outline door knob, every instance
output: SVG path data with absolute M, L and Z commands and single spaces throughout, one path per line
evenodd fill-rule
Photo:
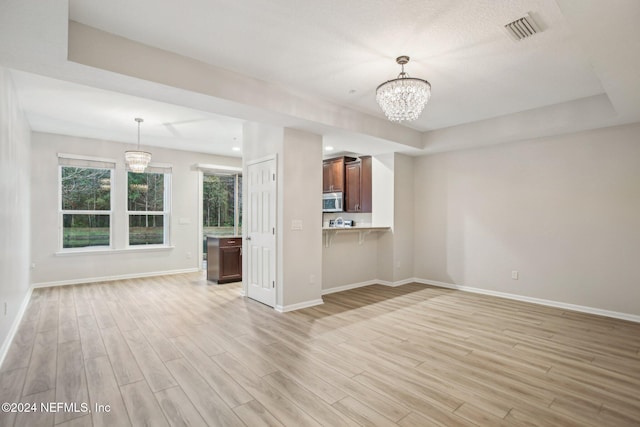
M 247 235 L 246 240 L 251 240 L 251 238 L 252 237 L 248 236 Z

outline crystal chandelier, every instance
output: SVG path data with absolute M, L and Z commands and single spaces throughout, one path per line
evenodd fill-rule
M 431 84 L 426 80 L 410 77 L 404 70 L 404 65 L 408 63 L 410 59 L 408 56 L 399 56 L 395 61 L 402 66 L 402 70 L 396 79 L 387 81 L 379 85 L 376 90 L 376 100 L 389 120 L 397 122 L 406 121 L 411 121 L 417 119 L 422 112 L 431 95 Z
M 151 159 L 151 153 L 143 151 L 140 151 L 140 125 L 143 120 L 142 118 L 135 118 L 135 120 L 138 124 L 138 139 L 137 150 L 133 151 L 125 151 L 125 159 L 127 166 L 129 170 L 135 173 L 143 173 L 148 165 Z

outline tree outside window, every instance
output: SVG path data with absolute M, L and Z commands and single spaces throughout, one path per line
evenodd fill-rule
M 166 195 L 166 173 L 138 173 L 128 172 L 128 194 L 127 207 L 129 219 L 129 245 L 160 245 L 167 244 L 166 231 L 167 222 Z
M 203 232 L 204 236 L 210 235 L 220 237 L 242 235 L 242 175 L 204 175 L 203 180 Z M 204 243 L 204 253 L 206 258 L 206 240 Z
M 62 248 L 66 249 L 99 246 L 110 246 L 111 198 L 112 169 L 60 166 L 62 237 Z

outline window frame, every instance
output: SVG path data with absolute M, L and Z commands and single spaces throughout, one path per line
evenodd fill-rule
M 170 165 L 164 165 L 152 164 L 142 173 L 164 174 L 163 183 L 164 187 L 163 192 L 163 211 L 130 211 L 128 202 L 129 194 L 129 173 L 134 173 L 126 169 L 126 182 L 125 195 L 126 199 L 125 206 L 125 240 L 127 249 L 137 249 L 142 250 L 148 248 L 167 248 L 171 247 L 171 205 L 172 169 Z M 132 245 L 130 242 L 130 217 L 133 215 L 163 215 L 163 244 L 144 244 Z
M 203 169 L 201 172 L 201 176 L 200 180 L 201 186 L 199 200 L 200 198 L 200 221 L 201 235 L 204 236 L 204 210 L 203 206 L 204 196 L 204 181 L 207 176 L 233 176 L 234 195 L 233 200 L 234 217 L 233 220 L 233 236 L 242 236 L 241 224 L 242 216 L 241 212 L 242 210 L 241 194 L 243 189 L 242 185 L 243 175 L 242 170 L 235 171 L 232 173 Z M 217 237 L 230 237 L 222 234 Z
M 96 252 L 113 250 L 114 246 L 114 231 L 115 191 L 115 160 L 72 155 L 58 154 L 58 225 L 58 252 L 63 253 L 86 252 Z M 62 186 L 62 170 L 67 167 L 74 168 L 90 169 L 109 170 L 110 174 L 110 210 L 75 210 L 63 209 Z M 88 246 L 68 248 L 64 247 L 64 215 L 105 215 L 109 217 L 109 245 L 104 245 Z M 110 167 L 98 165 L 108 163 L 114 165 Z M 71 164 L 61 164 L 66 161 Z

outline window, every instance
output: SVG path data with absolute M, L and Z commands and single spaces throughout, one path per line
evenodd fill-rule
M 204 175 L 203 180 L 203 230 L 205 235 L 227 236 L 242 235 L 242 214 L 241 210 L 242 202 L 242 175 L 237 174 L 231 175 L 213 174 L 215 175 Z
M 206 235 L 222 237 L 227 236 L 240 236 L 242 233 L 242 175 L 238 174 L 207 174 L 203 176 L 203 198 L 202 202 L 203 212 L 202 218 L 203 222 L 203 258 L 207 260 L 207 252 Z
M 93 247 L 111 247 L 112 201 L 112 187 L 115 162 L 89 159 L 76 156 L 59 155 L 60 187 L 60 206 L 59 217 L 61 234 L 60 239 L 62 249 L 73 249 Z
M 145 173 L 128 172 L 128 183 L 127 188 L 128 242 L 129 246 L 150 245 L 169 245 L 169 209 L 170 169 L 148 167 Z

